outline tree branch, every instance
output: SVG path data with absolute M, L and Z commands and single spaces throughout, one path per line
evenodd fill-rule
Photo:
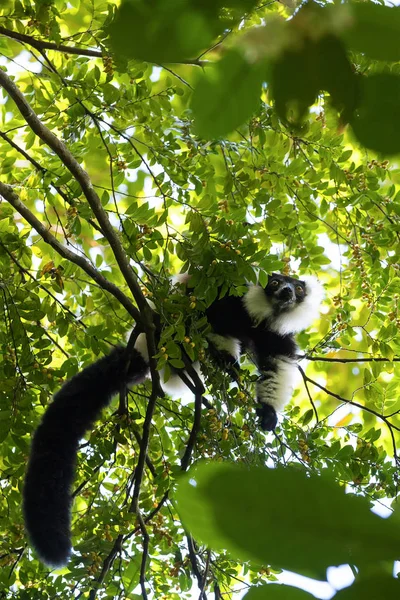
M 44 167 L 32 157 L 22 148 L 11 139 L 8 135 L 1 131 L 0 132 L 0 137 L 3 139 L 12 147 L 18 152 L 29 162 L 43 175 L 51 172 L 46 168 Z M 63 191 L 61 187 L 51 182 L 51 184 L 54 188 L 63 199 L 66 203 L 74 207 L 77 206 L 76 202 L 71 198 Z M 102 236 L 105 237 L 104 233 L 101 229 L 98 224 L 94 222 L 92 218 L 86 218 L 87 222 L 94 228 L 101 233 Z
M 317 387 L 323 391 L 330 396 L 335 398 L 344 403 L 352 405 L 357 407 L 374 415 L 381 420 L 385 422 L 388 427 L 400 431 L 400 427 L 396 426 L 388 420 L 388 416 L 386 416 L 368 407 L 357 402 L 343 397 L 328 389 L 314 380 L 309 377 L 302 371 L 303 380 L 309 382 Z
M 123 276 L 139 308 L 142 323 L 146 336 L 147 345 L 150 358 L 149 362 L 154 395 L 154 406 L 157 396 L 163 396 L 160 384 L 159 375 L 156 368 L 156 361 L 153 357 L 156 353 L 156 346 L 154 337 L 155 329 L 153 311 L 148 304 L 142 292 L 117 234 L 112 226 L 97 194 L 87 173 L 81 166 L 63 142 L 48 129 L 40 120 L 18 88 L 5 72 L 0 69 L 0 84 L 15 102 L 21 114 L 36 135 L 53 150 L 80 185 L 83 193 L 92 209 L 105 236 L 110 245 Z M 138 322 L 138 316 L 134 316 Z
M 99 587 L 104 580 L 108 572 L 111 568 L 117 554 L 121 552 L 122 546 L 122 541 L 123 537 L 122 534 L 119 534 L 114 543 L 113 547 L 108 555 L 104 561 L 101 573 L 96 581 L 96 586 L 92 588 L 89 594 L 89 600 L 95 600 L 97 593 Z
M 395 357 L 390 359 L 382 357 L 372 357 L 364 358 L 366 357 L 354 358 L 341 358 L 321 356 L 316 356 L 303 355 L 296 357 L 299 359 L 306 359 L 311 361 L 315 361 L 347 363 L 372 362 L 400 362 L 400 357 Z
M 85 323 L 79 318 L 66 306 L 49 290 L 43 285 L 31 274 L 29 270 L 22 266 L 9 249 L 5 246 L 0 239 L 0 247 L 5 251 L 12 261 L 18 268 L 22 276 L 26 276 L 30 278 L 41 289 L 48 295 L 66 312 L 73 318 L 75 322 L 80 324 L 83 328 L 87 327 Z
M 200 429 L 201 420 L 202 400 L 202 392 L 196 392 L 195 397 L 195 407 L 193 425 L 190 434 L 186 449 L 181 461 L 181 469 L 185 472 L 188 468 L 190 463 L 191 457 L 194 447 L 196 443 L 198 433 Z
M 97 58 L 101 58 L 107 55 L 107 53 L 102 51 L 70 46 L 53 42 L 47 42 L 26 34 L 22 34 L 8 29 L 4 27 L 0 27 L 0 34 L 23 43 L 27 44 L 40 51 L 45 50 L 52 50 L 68 54 L 78 55 Z M 204 67 L 211 62 L 208 60 L 194 59 L 190 60 L 183 60 L 177 63 L 170 63 L 173 64 L 180 64 Z
M 203 574 L 201 573 L 197 563 L 197 558 L 195 546 L 194 541 L 191 535 L 187 533 L 186 537 L 188 546 L 188 551 L 193 573 L 196 577 L 198 584 L 199 589 L 201 593 L 200 592 L 199 600 L 207 600 L 206 592 L 202 590 L 203 584 Z
M 119 288 L 109 281 L 94 268 L 86 258 L 71 251 L 58 241 L 42 223 L 26 206 L 20 199 L 11 186 L 0 182 L 0 193 L 26 220 L 37 233 L 61 256 L 80 267 L 103 289 L 110 293 L 125 307 L 128 312 L 137 322 L 141 323 L 141 317 L 138 310 L 131 301 Z
M 0 26 L 0 34 L 29 45 L 39 50 L 43 50 L 48 49 L 70 54 L 92 57 L 102 58 L 103 54 L 101 51 L 72 47 L 63 44 L 59 44 L 52 42 L 48 42 L 37 39 L 29 35 L 19 33 Z
M 48 129 L 40 120 L 18 88 L 5 72 L 0 69 L 0 84 L 14 101 L 22 115 L 34 133 L 54 151 L 79 184 L 103 231 L 106 238 L 110 245 L 122 273 L 138 305 L 139 309 L 147 314 L 152 313 L 141 291 L 138 283 L 131 268 L 121 243 L 108 218 L 107 214 L 102 207 L 100 199 L 94 189 L 88 174 L 81 166 L 63 142 Z
M 112 549 L 103 562 L 103 566 L 100 574 L 96 581 L 96 586 L 91 589 L 89 596 L 89 600 L 95 600 L 97 591 L 104 580 L 113 563 L 116 556 L 122 550 L 123 544 L 126 541 L 141 530 L 141 526 L 140 525 L 125 536 L 119 535 L 115 541 Z M 156 507 L 143 519 L 143 523 L 146 524 L 159 512 L 167 500 L 169 495 L 169 490 L 167 490 Z

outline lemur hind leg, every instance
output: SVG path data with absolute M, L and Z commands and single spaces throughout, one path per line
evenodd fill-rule
M 297 373 L 297 365 L 296 361 L 282 356 L 278 356 L 264 361 L 259 380 L 257 382 L 257 401 L 261 406 L 256 409 L 256 413 L 259 418 L 259 424 L 264 431 L 271 431 L 276 427 L 277 421 L 277 412 L 281 411 L 292 396 Z

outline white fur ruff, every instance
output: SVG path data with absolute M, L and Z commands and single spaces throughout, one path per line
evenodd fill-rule
M 291 361 L 285 357 L 277 357 L 275 360 L 275 370 L 262 372 L 266 378 L 257 383 L 257 401 L 270 405 L 279 413 L 291 399 L 298 375 L 298 371 L 295 361 Z
M 174 287 L 178 284 L 186 285 L 191 278 L 193 276 L 186 272 L 183 273 L 180 273 L 175 275 L 171 277 L 171 282 Z
M 192 395 L 191 391 L 176 373 L 172 373 L 170 377 L 166 383 L 164 380 L 164 369 L 162 369 L 160 373 L 160 381 L 162 389 L 174 400 L 181 399 L 188 393 Z M 202 383 L 204 383 L 204 379 L 200 370 L 200 364 L 197 360 L 192 366 L 196 372 L 200 379 Z M 187 377 L 190 382 L 192 382 L 191 378 L 185 370 L 183 374 Z
M 273 314 L 273 309 L 265 294 L 264 289 L 258 285 L 251 285 L 243 298 L 243 302 L 248 313 L 257 325 L 265 319 L 271 317 Z

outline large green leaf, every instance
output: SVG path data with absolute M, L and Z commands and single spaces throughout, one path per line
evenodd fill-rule
M 392 5 L 392 7 L 375 4 L 371 2 L 351 3 L 351 27 L 343 29 L 343 38 L 348 46 L 352 49 L 364 53 L 373 59 L 382 60 L 396 61 L 400 60 L 400 46 L 399 42 L 400 34 L 400 8 Z
M 271 584 L 254 588 L 253 588 L 244 596 L 244 600 L 310 600 L 315 598 L 314 596 L 303 590 L 291 586 L 275 584 Z
M 117 55 L 129 58 L 135 58 L 153 62 L 171 62 L 193 58 L 212 38 L 212 34 L 209 30 L 203 15 L 198 11 L 192 10 L 188 0 L 172 0 L 167 3 L 160 0 L 125 0 L 118 9 L 116 17 L 109 29 L 111 47 Z
M 193 0 L 139 0 L 124 0 L 117 10 L 116 17 L 108 29 L 112 49 L 120 57 L 140 59 L 157 63 L 176 62 L 193 59 L 212 42 L 215 36 L 221 33 L 227 26 L 232 27 L 245 12 L 251 9 L 256 0 L 228 0 L 224 2 L 197 2 Z M 230 10 L 221 12 L 222 6 Z
M 314 104 L 319 93 L 323 91 L 329 92 L 332 104 L 342 113 L 343 118 L 347 121 L 353 113 L 356 103 L 358 82 L 348 59 L 342 43 L 335 36 L 328 35 L 316 40 L 307 38 L 293 48 L 287 49 L 274 63 L 272 71 L 272 90 L 278 114 L 285 120 L 298 124 L 304 117 L 309 107 Z
M 356 113 L 350 122 L 354 132 L 360 142 L 366 147 L 388 155 L 400 152 L 400 75 L 383 73 L 361 78 L 361 98 Z
M 217 63 L 205 71 L 203 75 L 199 80 L 193 95 L 191 107 L 194 113 L 196 129 L 199 135 L 208 138 L 222 137 L 244 123 L 253 114 L 260 102 L 261 86 L 265 72 L 263 66 L 250 64 L 237 50 L 231 50 Z
M 335 597 L 335 600 L 375 600 L 394 599 L 400 597 L 400 580 L 384 576 L 378 576 L 356 581 L 352 586 L 339 591 Z
M 214 548 L 227 548 L 232 554 L 244 559 L 252 559 L 262 564 L 272 564 L 295 571 L 321 571 L 329 566 L 350 562 L 354 564 L 395 559 L 398 555 L 400 528 L 395 522 L 381 519 L 370 511 L 368 503 L 364 498 L 346 495 L 344 491 L 327 476 L 310 476 L 303 472 L 290 469 L 271 469 L 256 467 L 248 469 L 232 464 L 203 463 L 180 482 L 177 493 L 178 509 L 185 524 L 195 537 Z

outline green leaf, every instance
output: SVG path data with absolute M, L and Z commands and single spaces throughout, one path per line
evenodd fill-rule
M 310 409 L 306 411 L 302 418 L 302 422 L 303 426 L 306 426 L 312 419 L 314 415 L 314 410 L 312 409 Z
M 124 0 L 116 12 L 116 16 L 112 24 L 108 28 L 112 50 L 121 58 L 134 58 L 157 63 L 178 62 L 188 59 L 195 59 L 202 49 L 206 49 L 211 43 L 214 37 L 223 32 L 227 26 L 231 27 L 234 23 L 239 21 L 243 13 L 249 10 L 256 4 L 255 0 L 236 0 L 198 2 L 195 0 L 138 0 Z M 225 16 L 222 7 L 232 7 L 230 14 Z
M 154 62 L 173 62 L 196 57 L 197 53 L 211 41 L 212 33 L 208 29 L 204 18 L 200 12 L 191 9 L 190 2 L 183 0 L 171 0 L 167 3 L 162 0 L 125 0 L 117 11 L 116 18 L 109 28 L 110 41 L 113 51 L 120 56 Z
M 342 43 L 335 36 L 328 35 L 318 40 L 304 39 L 303 43 L 293 49 L 286 50 L 273 65 L 271 85 L 277 111 L 281 118 L 298 125 L 304 117 L 309 107 L 315 103 L 318 95 L 321 91 L 329 92 L 333 106 L 342 113 L 344 120 L 348 121 L 355 108 L 357 95 L 358 81 L 350 64 Z
M 394 74 L 383 73 L 361 78 L 361 95 L 357 110 L 350 122 L 357 139 L 366 147 L 388 155 L 400 152 L 400 76 Z
M 236 50 L 231 50 L 217 63 L 205 71 L 203 76 L 199 79 L 193 95 L 191 107 L 194 113 L 196 130 L 199 135 L 206 138 L 219 138 L 243 124 L 253 114 L 260 102 L 261 86 L 265 69 L 261 66 L 250 65 L 244 57 Z
M 315 598 L 314 596 L 303 590 L 292 586 L 282 585 L 273 583 L 271 584 L 253 588 L 243 597 L 243 600 L 310 600 Z
M 381 575 L 374 577 L 358 580 L 351 586 L 339 591 L 335 596 L 335 600 L 369 600 L 394 599 L 400 597 L 400 580 Z
M 400 8 L 396 6 L 386 6 L 375 4 L 371 2 L 350 4 L 351 10 L 351 26 L 343 31 L 342 38 L 351 49 L 364 53 L 371 58 L 377 60 L 400 61 L 400 46 L 399 42 L 400 34 Z
M 394 560 L 398 555 L 398 540 L 400 533 L 400 526 L 393 521 L 381 519 L 370 511 L 368 503 L 364 498 L 346 495 L 344 491 L 326 475 L 320 477 L 291 469 L 269 469 L 262 467 L 245 468 L 231 464 L 203 463 L 180 481 L 176 495 L 178 510 L 185 525 L 197 539 L 215 549 L 225 548 L 233 555 L 244 560 L 253 560 L 261 564 L 271 564 L 294 571 L 311 571 L 320 573 L 329 566 L 350 562 L 357 565 L 378 560 Z

